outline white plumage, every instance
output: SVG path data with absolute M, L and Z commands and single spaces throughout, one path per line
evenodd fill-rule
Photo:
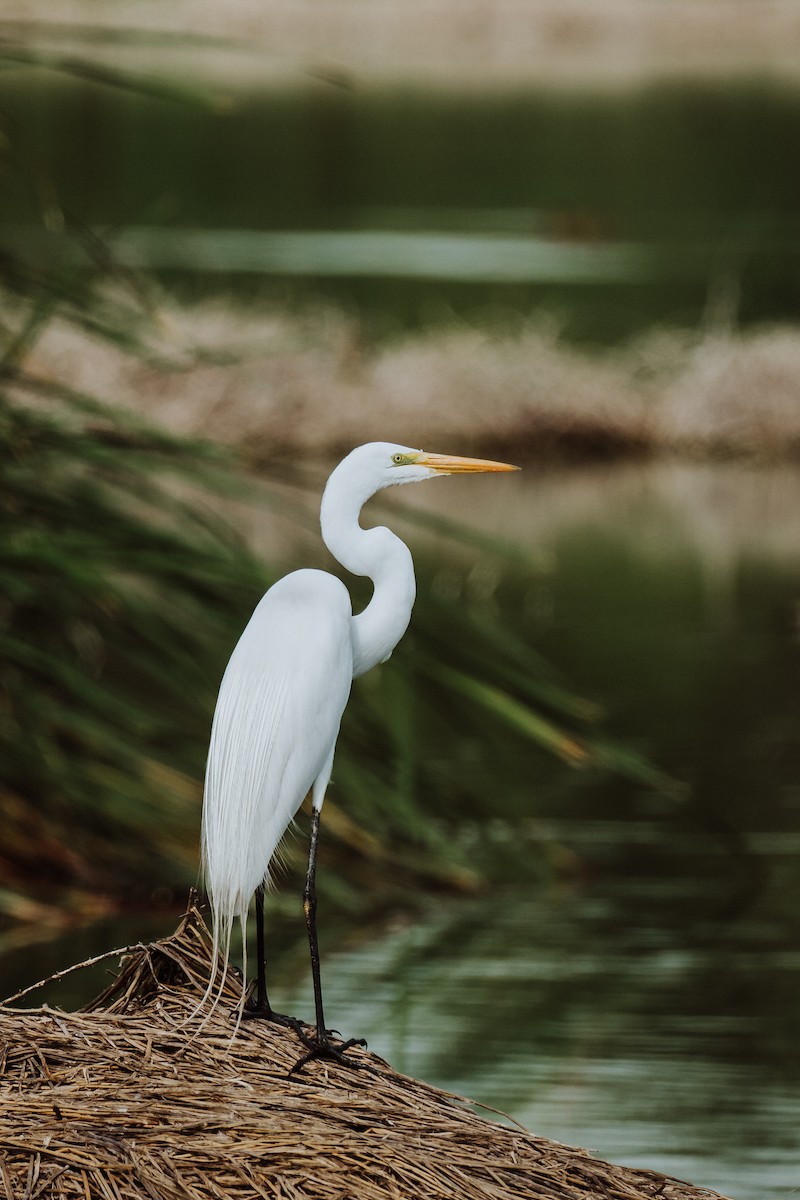
M 301 570 L 275 584 L 259 602 L 230 659 L 222 680 L 213 722 L 206 776 L 203 821 L 204 874 L 219 926 L 223 950 L 227 950 L 232 919 L 237 916 L 244 924 L 252 895 L 262 881 L 268 881 L 268 866 L 283 836 L 312 785 L 321 805 L 332 764 L 332 755 L 353 678 L 353 658 L 350 628 L 352 617 L 349 595 L 341 581 L 323 571 Z

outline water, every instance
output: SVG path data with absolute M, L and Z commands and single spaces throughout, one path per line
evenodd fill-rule
M 124 262 L 157 267 L 188 297 L 222 290 L 288 304 L 324 295 L 356 309 L 369 327 L 385 335 L 402 326 L 452 320 L 453 313 L 496 320 L 543 306 L 557 310 L 567 336 L 602 341 L 623 337 L 659 320 L 682 324 L 722 316 L 748 322 L 794 318 L 798 302 L 797 186 L 791 153 L 800 132 L 799 92 L 762 83 L 657 83 L 614 90 L 532 90 L 494 95 L 360 88 L 350 91 L 321 84 L 284 91 L 218 97 L 210 104 L 160 100 L 21 67 L 0 77 L 0 115 L 8 139 L 0 200 L 0 242 L 13 256 L 52 269 L 65 221 L 104 231 Z
M 539 1133 L 590 1148 L 611 1161 L 657 1169 L 743 1200 L 766 1200 L 795 1194 L 800 1186 L 800 694 L 800 473 L 797 469 L 667 464 L 560 472 L 529 469 L 516 478 L 515 500 L 488 481 L 479 501 L 462 480 L 394 496 L 391 521 L 415 546 L 418 559 L 434 553 L 447 573 L 446 537 L 425 533 L 407 518 L 416 507 L 470 518 L 488 531 L 501 529 L 529 562 L 515 600 L 518 626 L 555 660 L 578 689 L 605 704 L 609 728 L 642 749 L 683 784 L 671 797 L 602 773 L 569 771 L 520 743 L 515 755 L 482 737 L 474 764 L 496 793 L 494 819 L 458 821 L 454 837 L 489 870 L 487 890 L 468 899 L 429 897 L 414 920 L 402 914 L 378 926 L 320 914 L 327 1019 L 346 1036 L 361 1035 L 397 1068 L 501 1110 Z M 1 962 L 9 989 L 88 954 L 171 930 L 173 917 L 103 927 L 7 954 Z M 272 914 L 273 1001 L 308 1018 L 313 1012 L 298 896 L 293 915 Z M 485 590 L 506 585 L 477 555 L 472 584 Z M 539 867 L 544 858 L 556 867 L 550 883 Z M 80 1003 L 77 982 L 61 1003 Z M 106 963 L 87 991 L 99 990 Z
M 768 1035 L 757 994 L 767 980 L 783 994 L 797 997 L 800 980 L 800 953 L 763 945 L 758 932 L 719 923 L 713 945 L 673 919 L 689 900 L 697 920 L 715 896 L 688 878 L 665 884 L 643 878 L 539 895 L 513 889 L 470 904 L 447 906 L 424 924 L 397 929 L 378 942 L 333 957 L 325 963 L 329 1020 L 343 1023 L 343 1032 L 367 1036 L 371 1047 L 401 1069 L 501 1110 L 539 1133 L 588 1148 L 615 1162 L 656 1169 L 745 1200 L 784 1195 L 798 1183 L 800 1083 L 796 1048 L 772 1060 L 781 1038 L 776 1028 Z M 290 1003 L 310 1012 L 306 988 L 289 989 Z

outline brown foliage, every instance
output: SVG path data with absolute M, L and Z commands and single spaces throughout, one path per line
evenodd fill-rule
M 366 344 L 357 322 L 330 308 L 295 314 L 245 312 L 216 302 L 189 309 L 167 308 L 162 315 L 163 339 L 154 352 L 167 373 L 54 320 L 39 342 L 29 367 L 40 378 L 58 377 L 75 388 L 104 395 L 178 435 L 198 436 L 236 446 L 256 466 L 282 455 L 330 458 L 364 441 L 385 439 L 425 448 L 520 459 L 608 460 L 658 454 L 796 461 L 800 453 L 800 338 L 791 326 L 745 332 L 652 330 L 630 345 L 612 350 L 588 350 L 568 344 L 548 321 L 533 319 L 511 332 L 445 326 L 376 345 Z

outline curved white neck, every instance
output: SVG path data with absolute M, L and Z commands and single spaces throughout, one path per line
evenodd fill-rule
M 347 474 L 337 470 L 331 475 L 322 498 L 321 511 L 321 528 L 323 540 L 334 557 L 351 573 L 371 578 L 374 585 L 373 597 L 363 612 L 353 617 L 351 626 L 354 652 L 354 676 L 359 676 L 389 657 L 407 629 L 416 595 L 416 589 L 412 557 L 406 545 L 389 530 L 383 527 L 364 529 L 359 524 L 360 509 L 373 493 L 359 488 Z

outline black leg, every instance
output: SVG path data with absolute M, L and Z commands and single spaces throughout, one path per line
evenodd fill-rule
M 306 921 L 310 954 L 314 995 L 317 1039 L 322 1039 L 328 1037 L 324 1019 L 320 971 L 320 963 L 316 921 L 317 902 L 316 889 L 316 862 L 320 820 L 320 810 L 313 808 L 307 873 L 303 899 L 303 904 Z
M 293 1027 L 295 1023 L 294 1018 L 275 1012 L 269 1002 L 266 985 L 264 917 L 264 885 L 260 884 L 255 891 L 257 980 L 255 997 L 251 997 L 243 1011 L 243 1016 L 247 1018 L 260 1018 L 270 1020 Z
M 255 894 L 256 928 L 257 980 L 256 1006 L 263 1009 L 269 1007 L 267 998 L 266 987 L 264 917 L 264 886 L 262 882 L 257 888 Z
M 310 1037 L 298 1026 L 296 1030 L 308 1052 L 294 1065 L 290 1074 L 300 1070 L 307 1062 L 316 1057 L 327 1057 L 353 1067 L 360 1066 L 356 1061 L 346 1057 L 344 1051 L 355 1045 L 367 1045 L 363 1039 L 350 1039 L 337 1045 L 332 1040 L 331 1035 L 337 1031 L 328 1031 L 325 1025 L 321 984 L 319 950 L 316 923 L 317 900 L 316 891 L 316 862 L 320 823 L 320 812 L 315 806 L 312 810 L 312 818 L 308 865 L 303 901 L 309 944 L 315 1005 L 316 1029 L 314 1037 Z

